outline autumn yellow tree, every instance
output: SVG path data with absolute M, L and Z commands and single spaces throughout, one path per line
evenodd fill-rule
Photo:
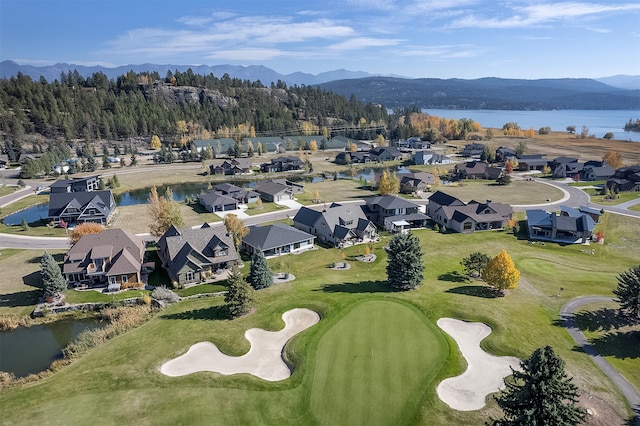
M 184 226 L 180 205 L 173 199 L 173 195 L 171 190 L 168 186 L 163 196 L 158 196 L 157 189 L 154 185 L 150 191 L 148 201 L 147 210 L 151 218 L 149 226 L 151 234 L 155 236 L 162 236 L 171 225 L 178 227 Z
M 103 231 L 106 228 L 101 224 L 90 222 L 85 222 L 80 224 L 75 227 L 70 235 L 70 242 L 73 246 L 83 235 L 92 234 L 97 234 Z
M 378 189 L 381 195 L 391 194 L 395 194 L 399 192 L 400 186 L 399 181 L 395 174 L 391 173 L 387 170 L 384 170 L 380 176 L 380 180 L 378 185 Z
M 153 149 L 160 149 L 162 145 L 161 142 L 160 138 L 156 135 L 153 135 L 150 142 L 150 148 Z
M 317 151 L 318 147 L 317 143 L 315 140 L 311 140 L 309 143 L 309 150 L 313 153 L 315 153 Z
M 520 273 L 515 267 L 515 265 L 507 251 L 503 249 L 497 256 L 492 259 L 482 271 L 482 279 L 489 285 L 503 292 L 509 290 L 517 288 L 520 277 Z
M 623 159 L 621 154 L 617 151 L 609 150 L 604 154 L 603 159 L 606 163 L 606 164 L 615 169 L 622 167 L 623 163 Z
M 382 134 L 378 134 L 376 138 L 376 143 L 378 147 L 384 147 L 388 146 L 387 142 L 385 138 Z
M 235 247 L 238 248 L 244 236 L 245 236 L 249 233 L 249 229 L 245 225 L 243 221 L 235 214 L 227 214 L 224 220 L 224 224 L 227 230 L 233 237 Z

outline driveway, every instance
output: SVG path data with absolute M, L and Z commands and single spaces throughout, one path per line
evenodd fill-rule
M 573 299 L 568 302 L 561 308 L 560 317 L 563 325 L 577 344 L 612 381 L 618 387 L 629 403 L 634 413 L 636 426 L 640 426 L 640 395 L 637 390 L 600 355 L 594 346 L 590 344 L 583 333 L 578 327 L 575 318 L 574 311 L 581 306 L 589 303 L 610 302 L 612 298 L 599 296 L 582 296 Z

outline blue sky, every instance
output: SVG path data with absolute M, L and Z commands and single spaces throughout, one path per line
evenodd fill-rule
M 193 65 L 206 64 L 263 65 L 284 74 L 299 71 L 315 74 L 340 68 L 385 75 L 392 74 L 410 77 L 471 78 L 487 77 L 522 78 L 601 77 L 622 74 L 640 75 L 640 1 L 635 1 L 588 0 L 559 2 L 530 0 L 329 0 L 318 1 L 296 0 L 175 1 L 127 0 L 0 0 L 0 60 L 10 59 L 22 64 L 47 65 L 62 62 L 86 65 L 113 66 L 146 63 Z

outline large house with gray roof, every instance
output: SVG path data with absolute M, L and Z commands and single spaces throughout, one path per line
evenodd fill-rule
M 472 233 L 476 231 L 503 229 L 511 219 L 514 211 L 510 205 L 491 201 L 481 202 L 473 200 L 466 204 L 458 199 L 440 191 L 438 191 L 429 198 L 429 203 L 427 207 L 427 214 L 441 227 L 461 233 Z
M 562 206 L 560 213 L 554 212 L 549 212 L 539 209 L 526 210 L 528 232 L 530 240 L 547 241 L 573 244 L 578 243 L 586 243 L 591 239 L 595 225 L 593 217 L 588 211 Z
M 333 203 L 329 207 L 318 210 L 302 206 L 293 219 L 294 227 L 306 232 L 317 236 L 320 240 L 338 247 L 341 247 L 378 240 L 379 238 L 374 223 L 367 218 L 362 208 L 357 205 L 344 205 Z
M 422 228 L 426 226 L 428 221 L 428 216 L 421 212 L 421 206 L 417 204 L 398 196 L 390 195 L 371 197 L 366 199 L 366 204 L 363 208 L 366 217 L 382 228 L 391 232 L 398 233 L 404 233 L 413 228 Z
M 178 229 L 172 225 L 158 241 L 158 254 L 163 266 L 167 271 L 171 280 L 176 282 L 180 285 L 202 281 L 208 273 L 227 269 L 237 262 L 239 258 L 234 245 L 233 239 L 224 226 L 210 226 L 206 223 L 202 227 L 194 229 L 188 227 Z
M 69 224 L 88 222 L 93 222 L 105 225 L 110 222 L 115 211 L 116 205 L 114 198 L 110 190 L 101 190 L 103 191 L 79 192 L 52 192 L 50 196 L 48 216 L 51 221 L 58 225 L 63 221 Z
M 141 238 L 127 231 L 120 229 L 106 229 L 99 233 L 83 235 L 69 250 L 64 257 L 63 272 L 68 284 L 75 287 L 79 286 L 100 287 L 108 286 L 108 290 L 118 290 L 126 286 L 134 286 L 141 281 L 141 271 L 144 259 L 145 245 Z
M 258 250 L 262 251 L 266 257 L 272 257 L 292 253 L 296 253 L 311 249 L 314 247 L 315 236 L 303 231 L 282 223 L 273 223 L 275 224 L 260 226 L 257 225 L 249 227 L 249 232 L 243 239 L 241 245 L 242 250 L 248 254 L 253 255 Z

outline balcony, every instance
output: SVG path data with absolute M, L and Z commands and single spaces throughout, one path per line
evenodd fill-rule
M 105 271 L 101 264 L 97 266 L 95 263 L 90 263 L 87 267 L 87 275 L 96 276 L 100 275 L 104 275 Z

